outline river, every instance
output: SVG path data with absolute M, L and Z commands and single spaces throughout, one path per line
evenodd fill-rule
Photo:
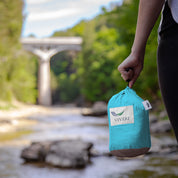
M 83 169 L 67 169 L 53 168 L 38 164 L 24 164 L 23 160 L 20 157 L 21 150 L 33 141 L 55 140 L 60 139 L 82 139 L 86 141 L 90 141 L 95 144 L 93 148 L 96 152 L 103 153 L 107 153 L 108 151 L 109 132 L 108 127 L 108 122 L 106 117 L 100 118 L 83 116 L 69 108 L 67 108 L 63 112 L 50 115 L 34 115 L 24 120 L 30 121 L 36 121 L 34 125 L 28 124 L 22 129 L 33 130 L 30 134 L 22 136 L 10 141 L 2 142 L 0 145 L 0 178 L 155 178 L 159 177 L 162 178 L 174 178 L 178 177 L 178 159 L 174 159 L 177 155 L 173 154 L 168 156 L 142 156 L 137 158 L 126 160 L 121 160 L 114 157 L 102 156 L 96 157 L 92 157 L 88 166 Z

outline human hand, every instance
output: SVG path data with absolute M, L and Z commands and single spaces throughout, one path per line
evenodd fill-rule
M 118 66 L 118 69 L 121 74 L 121 76 L 125 81 L 129 81 L 129 87 L 132 88 L 132 87 L 139 76 L 143 68 L 143 66 L 144 56 L 137 56 L 132 53 Z

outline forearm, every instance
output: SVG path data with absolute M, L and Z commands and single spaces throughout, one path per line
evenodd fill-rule
M 146 46 L 147 40 L 156 21 L 160 13 L 165 0 L 140 0 L 139 7 L 137 22 L 136 32 L 134 42 L 132 48 L 132 53 L 136 54 L 137 55 L 144 55 Z

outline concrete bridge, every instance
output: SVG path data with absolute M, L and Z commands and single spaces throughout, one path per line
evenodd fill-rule
M 25 49 L 31 52 L 39 57 L 39 61 L 38 78 L 38 101 L 40 105 L 44 105 L 48 106 L 52 104 L 51 97 L 50 77 L 50 61 L 51 57 L 60 52 L 68 50 L 73 50 L 80 51 L 81 49 L 82 38 L 80 37 L 66 37 L 44 38 L 40 39 L 29 37 L 31 38 L 23 38 L 22 37 L 21 42 L 23 45 L 24 49 Z

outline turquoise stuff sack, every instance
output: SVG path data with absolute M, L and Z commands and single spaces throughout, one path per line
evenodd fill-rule
M 150 104 L 147 100 L 145 101 L 139 97 L 133 89 L 126 87 L 125 89 L 111 97 L 108 103 L 108 109 L 109 131 L 109 149 L 112 154 L 119 157 L 133 157 L 138 156 L 144 154 L 148 152 L 151 146 L 150 132 L 149 125 L 149 112 L 148 110 L 152 108 Z

